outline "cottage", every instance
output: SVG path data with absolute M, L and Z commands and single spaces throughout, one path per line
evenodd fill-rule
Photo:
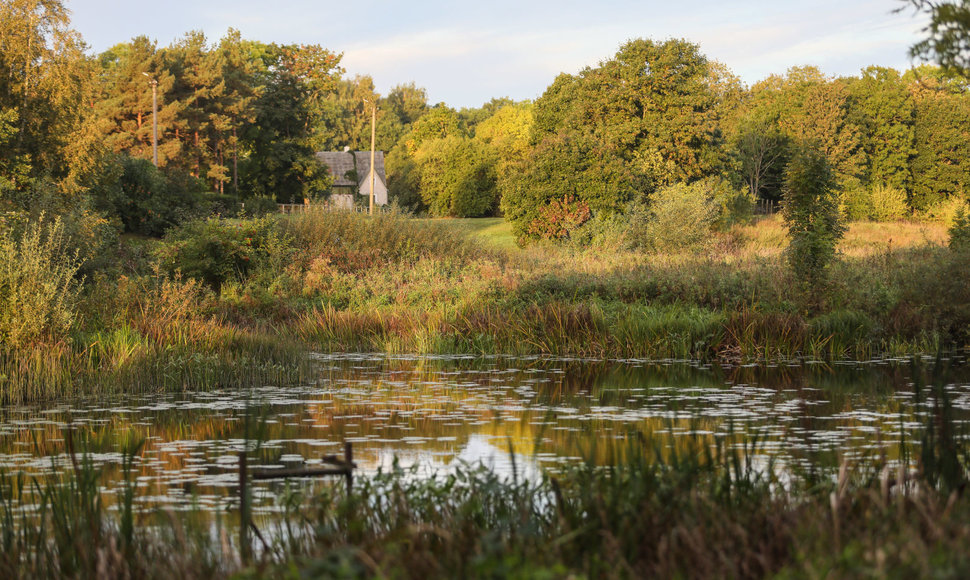
M 371 184 L 370 175 L 370 163 L 371 153 L 367 151 L 350 151 L 336 152 L 329 151 L 316 153 L 317 157 L 329 170 L 334 179 L 332 188 L 331 201 L 335 206 L 349 209 L 355 205 L 355 201 L 365 205 L 369 204 L 369 200 Z M 378 150 L 375 154 L 375 170 L 374 201 L 375 205 L 382 206 L 387 204 L 387 191 L 383 152 Z

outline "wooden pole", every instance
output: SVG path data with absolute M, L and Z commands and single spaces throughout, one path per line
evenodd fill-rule
M 247 481 L 248 476 L 247 471 L 247 452 L 244 450 L 239 453 L 239 483 L 240 505 L 240 553 L 243 565 L 248 565 L 250 558 L 251 546 L 249 538 L 250 518 L 250 511 Z
M 375 154 L 376 132 L 376 98 L 372 108 L 372 127 L 371 144 L 370 167 L 370 188 L 369 211 L 370 215 L 373 215 L 374 211 L 375 197 Z
M 349 442 L 345 442 L 345 466 L 346 470 L 345 474 L 348 498 L 350 497 L 352 491 L 353 481 L 353 467 L 354 469 L 352 444 Z
M 152 113 L 153 135 L 153 163 L 156 168 L 158 167 L 158 135 L 157 112 L 157 92 L 158 80 L 153 78 L 151 81 L 152 87 L 153 112 Z

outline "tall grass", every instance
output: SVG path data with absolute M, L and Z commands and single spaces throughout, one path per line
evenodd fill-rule
M 61 272 L 60 294 L 43 299 L 42 309 L 3 309 L 7 320 L 45 309 L 64 316 L 30 318 L 49 321 L 0 350 L 0 394 L 7 400 L 45 399 L 98 388 L 97 377 L 118 384 L 118 377 L 136 377 L 154 388 L 194 384 L 208 376 L 228 377 L 215 361 L 248 361 L 247 367 L 258 366 L 259 343 L 282 343 L 295 366 L 300 342 L 307 349 L 435 353 L 448 352 L 721 359 L 729 362 L 805 356 L 816 358 L 864 358 L 885 353 L 901 354 L 970 345 L 970 289 L 956 273 L 967 270 L 970 253 L 950 251 L 932 241 L 942 230 L 918 234 L 930 225 L 899 223 L 896 228 L 860 223 L 849 229 L 841 259 L 832 266 L 826 284 L 805 290 L 780 258 L 785 230 L 772 218 L 722 234 L 702 252 L 658 253 L 548 245 L 513 251 L 486 250 L 467 227 L 392 214 L 370 217 L 357 214 L 309 212 L 260 223 L 273 247 L 253 254 L 253 264 L 215 289 L 198 280 L 160 272 L 150 261 L 151 252 L 121 253 L 136 264 L 123 270 L 94 272 L 79 295 L 69 267 Z M 146 375 L 168 364 L 159 361 L 182 360 L 191 371 L 153 380 Z M 37 230 L 31 243 L 42 246 L 56 239 Z M 10 241 L 4 252 L 24 252 Z
M 239 326 L 208 310 L 206 296 L 196 281 L 172 279 L 157 274 L 136 279 L 122 278 L 113 282 L 100 278 L 90 284 L 78 310 L 80 327 L 57 343 L 42 343 L 14 350 L 0 350 L 0 401 L 8 403 L 114 391 L 145 392 L 292 383 L 307 375 L 309 364 L 304 346 L 289 338 L 260 329 Z

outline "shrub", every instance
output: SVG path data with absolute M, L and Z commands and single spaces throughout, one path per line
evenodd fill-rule
M 234 217 L 238 217 L 242 211 L 242 205 L 238 197 L 216 193 L 204 193 L 199 196 L 199 213 L 203 215 L 215 215 L 226 218 Z
M 260 217 L 279 212 L 279 206 L 274 198 L 267 196 L 255 196 L 244 201 L 244 210 L 247 215 L 254 217 Z
M 569 196 L 588 205 L 592 214 L 605 216 L 619 211 L 643 189 L 644 185 L 631 170 L 628 164 L 612 152 L 604 149 L 591 137 L 557 135 L 547 137 L 537 144 L 529 157 L 509 165 L 508 170 L 499 177 L 499 189 L 501 196 L 501 208 L 507 221 L 511 224 L 514 235 L 520 243 L 536 238 L 528 233 L 532 223 L 551 202 Z
M 39 219 L 28 223 L 24 231 L 18 235 L 9 230 L 0 231 L 0 346 L 7 348 L 19 348 L 47 340 L 58 341 L 65 337 L 74 323 L 78 285 L 74 277 L 81 264 L 75 252 L 65 251 L 66 239 L 65 228 L 60 219 L 49 220 L 42 215 Z
M 54 183 L 46 179 L 38 179 L 22 194 L 30 201 L 27 207 L 18 211 L 0 214 L 0 229 L 5 223 L 13 236 L 18 237 L 25 233 L 27 225 L 32 222 L 53 222 L 55 215 L 62 225 L 62 252 L 76 253 L 83 275 L 110 265 L 111 255 L 110 248 L 116 244 L 120 227 L 117 219 L 110 219 L 92 206 L 91 200 L 85 197 L 67 195 Z
M 870 220 L 873 212 L 872 201 L 872 197 L 867 189 L 859 184 L 844 188 L 842 195 L 842 205 L 846 218 L 853 221 Z
M 651 197 L 648 208 L 632 206 L 631 240 L 634 247 L 643 247 L 661 251 L 697 248 L 707 239 L 721 212 L 708 186 L 703 181 L 690 185 L 679 183 L 659 190 Z
M 569 238 L 571 232 L 589 220 L 591 216 L 590 208 L 587 203 L 575 199 L 570 196 L 566 196 L 561 200 L 554 200 L 547 205 L 539 209 L 538 215 L 529 225 L 528 232 L 529 236 L 547 240 L 563 240 Z
M 815 148 L 800 148 L 794 155 L 785 172 L 785 201 L 782 214 L 787 225 L 790 241 L 787 253 L 789 263 L 796 275 L 811 286 L 817 285 L 824 277 L 828 267 L 835 257 L 837 244 L 846 231 L 839 208 L 834 175 L 824 155 Z
M 84 208 L 78 208 L 60 217 L 64 225 L 65 245 L 65 251 L 76 253 L 80 264 L 80 273 L 87 275 L 94 271 L 114 266 L 112 262 L 116 257 L 112 249 L 117 245 L 120 229 L 117 222 L 108 220 L 100 213 Z
M 244 279 L 255 266 L 269 255 L 268 247 L 277 247 L 279 235 L 269 218 L 233 221 L 215 218 L 191 222 L 180 228 L 169 233 L 156 250 L 156 255 L 163 270 L 174 276 L 178 271 L 184 276 L 204 282 L 218 293 L 224 283 L 232 279 Z
M 886 185 L 874 185 L 869 190 L 869 194 L 871 201 L 871 209 L 869 217 L 876 221 L 890 221 L 902 219 L 908 214 L 909 208 L 907 204 L 906 193 L 904 190 Z
M 952 226 L 948 229 L 949 235 L 949 247 L 954 250 L 963 251 L 970 250 L 970 214 L 967 209 L 967 205 L 965 203 L 962 208 L 958 209 L 955 215 Z
M 857 185 L 845 188 L 842 195 L 842 205 L 847 219 L 857 221 L 865 220 L 882 221 L 892 221 L 904 218 L 909 212 L 906 192 L 901 189 L 886 185 L 878 184 L 867 188 Z
M 750 222 L 753 217 L 756 201 L 748 188 L 742 187 L 736 187 L 723 178 L 712 177 L 699 182 L 694 186 L 706 189 L 709 196 L 719 209 L 719 214 L 715 225 L 722 229 L 726 229 L 736 224 L 745 224 Z
M 91 192 L 96 208 L 120 219 L 126 231 L 151 236 L 161 236 L 168 228 L 197 217 L 206 209 L 200 198 L 201 184 L 192 177 L 177 171 L 166 173 L 153 166 L 149 160 L 120 156 L 119 161 L 122 169 L 116 182 L 102 184 Z
M 964 198 L 955 196 L 937 203 L 928 208 L 925 212 L 922 212 L 921 217 L 927 220 L 941 222 L 949 226 L 954 223 L 957 213 L 965 208 L 967 202 Z

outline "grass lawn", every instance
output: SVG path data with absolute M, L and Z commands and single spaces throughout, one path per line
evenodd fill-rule
M 512 234 L 510 224 L 500 217 L 492 218 L 441 218 L 434 220 L 469 236 L 475 236 L 485 243 L 488 247 L 505 250 L 515 250 L 519 249 Z
M 845 257 L 858 257 L 891 250 L 928 244 L 945 245 L 948 236 L 946 225 L 941 223 L 900 221 L 892 222 L 862 222 L 849 222 L 847 233 L 838 247 Z M 447 226 L 467 236 L 477 238 L 491 248 L 512 251 L 519 250 L 511 231 L 511 225 L 501 217 L 488 218 L 447 218 L 427 219 Z M 780 214 L 757 219 L 749 225 L 735 227 L 744 242 L 746 253 L 764 256 L 778 255 L 788 245 L 787 234 Z

